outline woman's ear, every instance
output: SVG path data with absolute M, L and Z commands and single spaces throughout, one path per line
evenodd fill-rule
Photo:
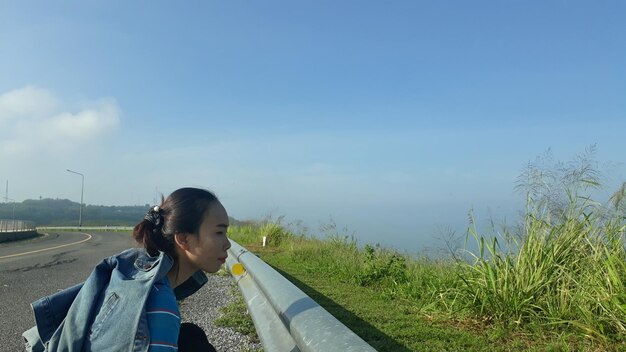
M 174 236 L 174 240 L 176 244 L 180 247 L 185 250 L 189 250 L 189 235 L 185 233 L 175 233 Z

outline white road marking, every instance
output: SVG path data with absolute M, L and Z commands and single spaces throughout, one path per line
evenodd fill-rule
M 92 237 L 91 235 L 86 233 L 82 233 L 82 234 L 87 236 L 88 237 L 84 239 L 76 242 L 71 243 L 42 249 L 31 251 L 20 253 L 3 256 L 0 256 L 0 259 L 2 259 L 20 256 L 51 250 L 78 244 L 85 242 L 91 239 Z

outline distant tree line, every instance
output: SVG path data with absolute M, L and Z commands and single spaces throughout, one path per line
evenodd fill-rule
M 66 199 L 48 199 L 33 200 L 31 199 L 18 203 L 0 203 L 0 219 L 14 219 L 34 221 L 37 226 L 70 226 L 78 224 L 80 204 Z M 129 226 L 133 226 L 141 220 L 149 207 L 149 205 L 137 206 L 117 206 L 85 205 L 82 210 L 82 220 L 83 226 L 102 226 L 106 225 Z
M 0 203 L 0 219 L 10 219 L 34 221 L 37 226 L 73 226 L 78 224 L 80 204 L 66 199 L 53 199 L 48 198 L 36 200 L 29 199 L 19 203 L 18 202 L 12 203 L 10 202 Z M 82 222 L 83 226 L 133 226 L 142 220 L 150 206 L 149 204 L 138 206 L 119 206 L 85 205 L 82 210 Z M 231 218 L 231 224 L 239 224 L 240 222 Z

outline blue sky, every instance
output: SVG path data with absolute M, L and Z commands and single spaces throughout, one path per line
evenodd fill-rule
M 0 5 L 0 181 L 9 180 L 9 197 L 18 200 L 42 197 L 79 199 L 79 177 L 64 171 L 68 168 L 85 173 L 85 202 L 92 204 L 152 204 L 156 195 L 189 185 L 214 189 L 234 218 L 260 218 L 270 213 L 304 221 L 313 233 L 331 218 L 363 240 L 415 251 L 433 244 L 432 236 L 443 229 L 465 230 L 468 209 L 475 209 L 478 219 L 513 217 L 525 199 L 514 191 L 515 180 L 527 163 L 550 148 L 556 159 L 570 160 L 593 144 L 609 190 L 626 180 L 624 131 L 626 126 L 626 4 L 621 1 L 507 1 L 191 1 L 184 4 L 158 1 L 46 1 L 3 1 Z

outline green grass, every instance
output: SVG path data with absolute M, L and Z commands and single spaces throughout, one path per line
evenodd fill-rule
M 238 291 L 233 295 L 237 298 L 222 308 L 220 311 L 223 314 L 213 322 L 216 326 L 227 327 L 231 327 L 243 335 L 249 336 L 252 342 L 259 342 L 257 333 L 251 318 L 248 312 L 247 306 L 240 293 Z
M 506 232 L 497 237 L 481 235 L 474 227 L 468 234 L 478 242 L 479 250 L 469 261 L 440 260 L 429 258 L 409 258 L 387 249 L 369 245 L 359 246 L 354 238 L 336 235 L 323 239 L 294 234 L 279 222 L 254 224 L 231 228 L 231 237 L 259 255 L 351 329 L 379 351 L 626 351 L 625 329 L 626 319 L 626 254 L 624 250 L 624 227 L 621 216 L 612 216 L 586 201 L 579 203 L 574 197 L 569 208 L 557 217 L 535 210 L 529 211 L 519 232 Z M 260 246 L 262 236 L 269 236 L 268 247 Z
M 325 270 L 317 268 L 295 256 L 282 252 L 262 254 L 262 258 L 279 270 L 280 273 L 296 285 L 362 338 L 379 351 L 405 351 L 480 350 L 485 343 L 485 339 L 476 339 L 471 332 L 448 328 L 425 315 L 420 315 L 417 307 L 409 301 L 402 299 L 391 300 L 372 289 L 357 287 L 354 284 L 329 275 Z
M 247 307 L 242 295 L 236 288 L 233 288 L 232 296 L 236 298 L 220 309 L 221 316 L 213 322 L 215 326 L 231 328 L 243 335 L 247 336 L 252 343 L 259 343 L 260 341 Z M 215 274 L 222 276 L 230 276 L 230 274 L 226 268 L 223 268 Z M 262 352 L 262 349 L 246 349 L 241 352 Z
M 573 202 L 566 214 L 554 219 L 534 210 L 526 216 L 524 230 L 520 240 L 513 243 L 514 250 L 504 250 L 495 239 L 489 242 L 472 231 L 472 235 L 479 241 L 480 253 L 471 264 L 463 264 L 467 271 L 462 277 L 465 284 L 459 295 L 469 302 L 467 306 L 478 316 L 486 317 L 508 328 L 513 328 L 517 325 L 534 328 L 553 329 L 583 336 L 603 345 L 624 343 L 623 335 L 626 330 L 626 287 L 623 280 L 626 276 L 626 256 L 623 238 L 624 226 L 612 219 L 607 220 L 586 206 L 578 206 Z

